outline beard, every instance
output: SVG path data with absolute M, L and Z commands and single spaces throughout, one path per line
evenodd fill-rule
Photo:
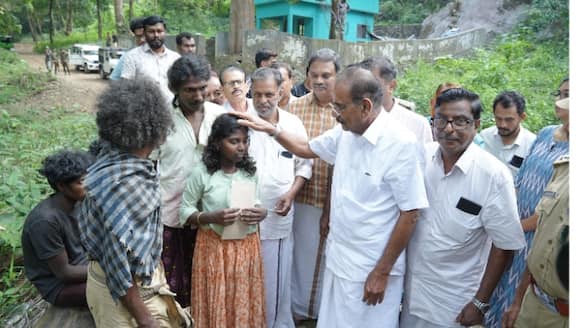
M 151 49 L 156 50 L 160 49 L 164 44 L 164 40 L 155 38 L 156 39 L 148 40 L 147 41 Z

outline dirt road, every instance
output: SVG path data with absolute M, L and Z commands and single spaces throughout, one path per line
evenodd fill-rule
M 49 110 L 56 107 L 61 107 L 75 109 L 81 111 L 95 112 L 95 107 L 96 99 L 106 87 L 109 80 L 105 80 L 101 79 L 99 74 L 95 73 L 87 73 L 75 71 L 74 67 L 70 67 L 71 75 L 64 75 L 61 70 L 56 74 L 57 80 L 50 83 L 47 89 L 19 103 L 13 105 L 20 106 L 33 106 L 38 109 Z M 16 43 L 15 47 L 17 54 L 24 60 L 34 69 L 45 71 L 44 55 L 33 52 L 33 43 Z

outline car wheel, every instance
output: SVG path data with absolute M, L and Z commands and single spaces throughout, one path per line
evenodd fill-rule
M 87 64 L 88 63 L 84 64 L 84 72 L 86 73 L 90 73 L 90 71 Z
M 100 75 L 102 79 L 107 79 L 108 75 L 108 73 L 107 75 L 105 71 L 104 71 L 102 66 L 100 66 L 99 71 Z
M 75 68 L 76 71 L 80 71 L 81 70 L 81 66 L 80 65 L 76 65 Z

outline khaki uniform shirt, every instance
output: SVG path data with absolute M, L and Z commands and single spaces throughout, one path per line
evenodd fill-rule
M 535 210 L 539 215 L 538 223 L 533 243 L 527 259 L 527 265 L 537 285 L 549 296 L 569 300 L 568 291 L 563 287 L 556 271 L 557 257 L 563 242 L 567 238 L 569 223 L 569 156 L 564 156 L 554 163 L 555 172 Z M 534 294 L 530 286 L 527 290 L 522 304 L 522 308 L 515 326 L 520 328 L 527 327 L 568 327 L 568 318 L 553 312 L 546 307 L 542 303 Z

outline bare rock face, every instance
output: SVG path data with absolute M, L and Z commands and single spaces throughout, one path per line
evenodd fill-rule
M 429 16 L 423 21 L 419 38 L 437 38 L 456 34 L 460 32 L 476 28 L 484 28 L 489 34 L 499 34 L 511 31 L 515 26 L 519 22 L 527 17 L 529 6 L 526 0 L 454 0 L 448 4 L 439 11 Z

